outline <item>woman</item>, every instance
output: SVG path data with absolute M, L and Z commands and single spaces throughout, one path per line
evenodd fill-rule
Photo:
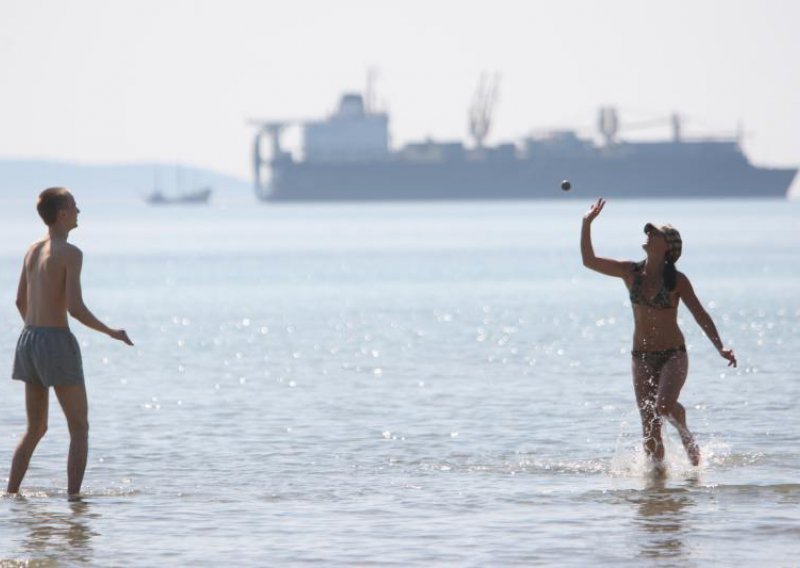
M 632 355 L 632 372 L 636 398 L 642 422 L 645 452 L 659 467 L 663 467 L 664 449 L 661 434 L 661 419 L 665 418 L 677 428 L 690 462 L 695 466 L 699 464 L 700 452 L 692 434 L 686 424 L 685 408 L 677 401 L 687 376 L 688 362 L 684 338 L 677 324 L 677 305 L 681 299 L 722 357 L 735 367 L 737 363 L 733 350 L 724 348 L 712 319 L 698 300 L 687 277 L 676 270 L 675 265 L 681 254 L 682 242 L 679 232 L 669 225 L 657 226 L 648 222 L 643 229 L 647 236 L 643 248 L 647 257 L 641 262 L 621 261 L 598 257 L 594 253 L 591 240 L 591 224 L 603 209 L 605 202 L 601 197 L 584 216 L 581 239 L 581 251 L 584 266 L 606 275 L 622 278 L 628 288 L 634 316 L 634 331 Z

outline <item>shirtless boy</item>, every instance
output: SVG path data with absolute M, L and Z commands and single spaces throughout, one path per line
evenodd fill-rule
M 88 453 L 88 408 L 79 344 L 69 329 L 67 313 L 88 327 L 133 346 L 124 329 L 110 329 L 94 316 L 83 302 L 80 281 L 82 253 L 77 247 L 67 242 L 69 232 L 76 227 L 79 210 L 71 193 L 65 188 L 55 187 L 43 191 L 38 198 L 37 211 L 49 229 L 47 235 L 31 245 L 25 256 L 18 289 L 16 303 L 25 325 L 17 344 L 12 378 L 25 382 L 27 429 L 14 453 L 7 488 L 9 494 L 17 493 L 36 446 L 47 430 L 49 386 L 53 388 L 67 420 L 70 436 L 67 471 L 68 477 L 68 495 L 71 500 L 79 499 Z

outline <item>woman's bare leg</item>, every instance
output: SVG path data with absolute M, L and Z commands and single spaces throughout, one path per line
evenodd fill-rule
M 656 408 L 659 415 L 665 417 L 678 431 L 690 463 L 695 466 L 699 464 L 700 458 L 700 452 L 693 435 L 687 426 L 685 409 L 678 401 L 681 390 L 685 383 L 688 372 L 688 358 L 686 352 L 679 352 L 672 356 L 662 367 L 659 379 Z
M 13 456 L 7 489 L 7 493 L 17 493 L 28 468 L 31 457 L 38 443 L 44 435 L 47 429 L 48 419 L 48 388 L 30 383 L 26 383 L 25 393 L 26 403 L 27 429 L 20 441 Z
M 632 372 L 637 405 L 639 409 L 642 425 L 644 450 L 647 455 L 658 463 L 664 460 L 664 449 L 661 434 L 661 420 L 656 410 L 656 404 L 658 389 L 658 383 L 652 368 L 640 358 L 634 356 L 632 364 Z

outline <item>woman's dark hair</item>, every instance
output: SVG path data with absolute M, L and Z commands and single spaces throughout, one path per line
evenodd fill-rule
M 675 267 L 675 262 L 671 258 L 670 254 L 668 253 L 666 258 L 664 270 L 663 275 L 664 283 L 668 290 L 671 291 L 676 287 L 677 277 L 677 271 Z

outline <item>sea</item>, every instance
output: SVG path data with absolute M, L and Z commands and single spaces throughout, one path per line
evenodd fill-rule
M 83 294 L 88 307 L 109 326 L 125 328 L 136 345 L 131 348 L 73 322 L 70 326 L 81 344 L 90 405 L 90 452 L 82 502 L 67 502 L 65 466 L 69 435 L 56 399 L 51 395 L 49 431 L 36 450 L 20 496 L 0 496 L 0 566 L 268 566 L 272 565 L 389 566 L 799 566 L 800 559 L 800 202 L 787 200 L 610 200 L 593 227 L 596 254 L 621 259 L 642 259 L 643 224 L 671 222 L 683 235 L 682 269 L 740 363 L 737 369 L 727 367 L 684 306 L 678 311 L 690 358 L 689 377 L 680 398 L 703 453 L 700 467 L 689 466 L 675 429 L 665 426 L 668 473 L 654 476 L 641 450 L 641 428 L 631 380 L 632 311 L 623 282 L 583 268 L 579 250 L 580 219 L 596 196 L 519 202 L 338 204 L 263 204 L 250 197 L 215 199 L 207 206 L 150 206 L 137 199 L 83 199 L 75 189 L 81 219 L 69 239 L 84 251 Z M 0 471 L 5 482 L 15 445 L 25 428 L 24 385 L 10 379 L 15 342 L 23 325 L 14 303 L 24 249 L 44 232 L 32 198 L 0 197 L 0 359 L 7 376 L 0 384 Z

